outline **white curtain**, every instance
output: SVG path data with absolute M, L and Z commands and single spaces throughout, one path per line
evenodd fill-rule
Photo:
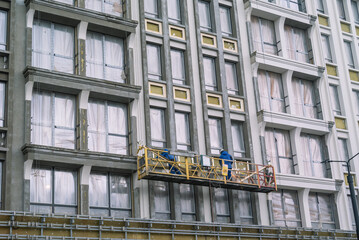
M 276 73 L 264 71 L 262 70 L 258 70 L 258 82 L 259 92 L 260 96 L 261 108 L 265 110 L 277 112 L 285 112 L 284 100 L 282 82 L 281 75 Z
M 99 78 L 104 78 L 104 71 L 103 64 L 104 66 L 103 51 L 103 35 L 98 33 L 90 32 L 87 33 L 86 44 L 86 75 L 90 77 Z
M 189 144 L 190 146 L 190 136 L 189 121 L 189 117 L 187 113 L 182 113 L 176 112 L 175 114 L 176 132 L 177 148 L 183 150 L 189 150 L 188 147 Z
M 228 93 L 231 94 L 238 94 L 238 82 L 236 68 L 236 64 L 234 63 L 229 62 L 225 62 L 225 70 Z
M 293 28 L 294 39 L 296 46 L 295 44 L 295 48 L 297 55 L 297 56 L 296 60 L 309 63 L 308 49 L 307 46 L 307 36 L 306 31 L 298 28 Z
M 0 10 L 0 50 L 6 50 L 7 30 L 7 12 Z
M 127 142 L 128 134 L 128 127 L 127 120 L 128 118 L 126 105 L 117 103 L 108 103 L 108 124 L 109 142 L 108 144 L 109 152 L 118 154 L 122 154 L 126 155 L 128 151 L 127 152 L 128 146 Z
M 55 170 L 55 175 L 54 173 L 55 181 L 54 191 L 55 198 L 54 200 L 55 204 L 74 205 L 78 204 L 77 203 L 77 173 L 74 171 Z
M 157 45 L 155 45 L 147 44 L 147 52 L 148 70 L 149 78 L 155 79 L 157 80 L 161 80 L 161 55 L 160 47 Z
M 51 51 L 52 53 L 51 46 L 51 23 L 49 22 L 36 19 L 34 22 L 32 36 L 32 51 L 33 49 L 32 58 L 32 62 L 33 66 L 47 69 L 51 69 Z
M 220 119 L 210 118 L 208 119 L 210 138 L 211 152 L 214 154 L 219 154 L 219 151 L 222 147 L 223 149 L 222 132 L 221 121 Z
M 32 143 L 43 145 L 52 145 L 52 115 L 51 92 L 44 92 L 34 91 L 32 100 L 31 105 L 32 103 L 31 112 L 32 135 L 31 137 Z
M 251 198 L 251 193 L 247 191 L 239 191 L 238 189 L 237 194 L 238 192 L 238 198 L 239 212 L 241 219 L 241 224 L 252 224 L 253 222 L 253 214 Z
M 285 222 L 283 205 L 282 200 L 282 192 L 280 191 L 276 192 L 273 192 L 272 195 L 272 204 L 273 216 L 275 223 L 275 225 L 280 226 L 285 226 Z
M 317 118 L 317 109 L 315 105 L 316 103 L 316 99 L 314 93 L 314 83 L 311 81 L 304 80 L 295 78 L 293 78 L 292 82 L 294 97 L 294 106 L 295 114 L 301 116 L 303 116 L 311 118 Z
M 264 19 L 259 19 L 261 20 L 262 34 L 263 48 L 263 52 L 270 54 L 277 55 L 277 46 L 275 32 L 274 28 L 274 24 L 272 21 Z
M 332 62 L 331 48 L 330 47 L 329 36 L 325 35 L 321 35 L 323 48 L 325 59 L 326 60 L 330 62 Z
M 341 115 L 341 111 L 339 99 L 338 92 L 338 87 L 335 85 L 329 85 L 330 94 L 331 98 L 332 105 L 333 107 L 333 111 L 334 111 L 336 115 Z
M 0 127 L 3 127 L 4 126 L 5 118 L 5 84 L 6 83 L 0 82 Z
M 167 182 L 159 181 L 154 181 L 154 196 L 155 208 L 155 212 L 162 213 L 169 213 L 170 211 L 169 189 Z
M 153 16 L 157 16 L 158 14 L 158 10 L 157 1 L 159 0 L 145 0 L 144 3 L 144 8 L 146 13 L 148 13 Z
M 259 52 L 263 52 L 262 46 L 261 31 L 259 23 L 259 18 L 255 16 L 252 15 L 251 18 L 252 37 L 253 38 L 254 50 L 255 50 Z
M 90 206 L 97 207 L 109 207 L 108 181 L 107 176 L 106 174 L 97 174 L 92 173 L 90 176 L 89 191 L 89 196 Z
M 205 30 L 211 30 L 211 26 L 210 9 L 209 2 L 203 1 L 199 0 L 201 1 L 198 1 L 199 16 L 200 22 L 200 26 Z
M 215 190 L 215 203 L 217 215 L 222 216 L 228 216 L 230 215 L 229 206 L 228 192 L 227 189 L 219 188 L 214 188 Z
M 160 109 L 151 108 L 150 111 L 151 132 L 152 145 L 158 147 L 165 147 L 166 138 L 165 125 L 165 121 L 164 110 Z
M 54 109 L 55 113 L 54 117 L 55 127 L 54 131 L 55 137 L 55 146 L 59 147 L 70 148 L 75 148 L 75 97 L 69 95 L 59 94 L 55 94 L 55 105 Z
M 337 7 L 339 15 L 340 18 L 344 20 L 346 20 L 346 16 L 344 6 L 343 0 L 337 0 Z
M 121 176 L 115 175 L 111 175 L 111 187 L 110 185 L 111 193 L 111 207 L 116 208 L 123 208 L 127 209 L 131 208 L 130 193 L 130 183 L 129 178 Z
M 221 30 L 224 34 L 229 36 L 232 35 L 232 28 L 231 13 L 229 8 L 225 7 L 220 7 L 219 11 L 220 13 Z
M 344 41 L 344 45 L 347 59 L 347 63 L 349 67 L 354 68 L 354 61 L 352 51 L 351 42 L 348 41 Z
M 243 125 L 239 122 L 232 121 L 231 128 L 233 143 L 234 156 L 237 157 L 245 157 L 245 149 L 243 135 Z
M 105 103 L 101 101 L 98 101 L 90 100 L 88 106 L 88 133 L 89 137 L 88 142 L 88 146 L 89 150 L 93 151 L 106 152 L 106 133 L 105 110 Z
M 358 23 L 359 21 L 359 16 L 358 5 L 357 1 L 351 0 L 351 5 L 352 9 L 355 22 Z
M 181 12 L 180 1 L 182 0 L 168 0 L 167 2 L 168 10 L 168 15 L 169 21 L 171 21 L 177 23 L 181 23 Z
M 204 76 L 205 80 L 206 89 L 211 90 L 216 90 L 217 88 L 217 83 L 216 70 L 215 59 L 207 57 L 203 57 Z
M 69 73 L 74 73 L 74 29 L 71 27 L 55 24 L 54 27 L 54 70 Z
M 186 184 L 180 184 L 179 187 L 180 185 L 181 211 L 183 213 L 190 213 L 194 214 L 195 212 L 195 203 L 194 190 L 192 185 Z
M 300 227 L 301 225 L 301 220 L 300 213 L 299 208 L 300 210 L 297 194 L 297 192 L 295 191 L 286 190 L 288 191 L 283 191 L 283 195 L 285 207 L 285 213 L 286 225 L 289 227 Z
M 52 202 L 52 193 L 51 174 L 51 170 L 46 169 L 42 169 L 34 168 L 31 170 L 30 183 L 30 201 L 33 203 L 46 203 L 51 204 Z
M 184 56 L 183 51 L 171 49 L 171 61 L 172 75 L 173 83 L 180 84 L 185 84 L 185 73 L 184 60 Z
M 85 0 L 85 8 L 101 12 L 102 10 L 102 0 Z
M 105 78 L 108 80 L 124 83 L 124 79 L 121 78 L 124 74 L 123 69 L 124 71 L 124 48 L 123 39 L 115 37 L 109 36 L 105 36 Z
M 304 155 L 304 162 L 305 174 L 308 176 L 312 176 L 319 177 L 323 178 L 326 177 L 326 173 L 325 164 L 322 163 L 324 159 L 323 160 L 322 145 L 322 141 L 320 137 L 319 136 L 303 134 L 302 136 L 301 134 L 302 143 L 302 147 Z
M 294 173 L 292 155 L 291 148 L 289 131 L 276 129 L 275 132 L 275 138 L 277 146 L 279 163 L 280 167 L 280 171 L 281 173 L 292 174 Z

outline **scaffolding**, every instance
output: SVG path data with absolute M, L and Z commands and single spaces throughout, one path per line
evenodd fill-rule
M 277 190 L 274 167 L 270 165 L 263 165 L 250 163 L 246 161 L 230 160 L 225 160 L 218 158 L 200 155 L 192 157 L 180 156 L 174 156 L 174 160 L 169 160 L 163 156 L 164 151 L 156 149 L 149 148 L 145 146 L 140 146 L 137 153 L 138 175 L 138 179 L 158 180 L 171 182 L 184 183 L 196 185 L 210 186 L 232 189 L 245 190 L 255 192 L 262 192 L 266 193 Z M 231 164 L 231 168 L 227 167 Z

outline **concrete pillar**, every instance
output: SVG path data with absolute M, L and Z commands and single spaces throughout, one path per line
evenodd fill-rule
M 28 81 L 25 85 L 25 139 L 25 143 L 31 143 L 31 105 L 33 89 L 34 82 L 32 81 Z
M 76 73 L 81 76 L 86 76 L 86 36 L 88 24 L 87 22 L 81 21 L 77 26 L 77 43 L 75 46 L 77 51 L 75 51 L 76 55 L 75 54 Z M 84 0 L 80 0 L 80 2 L 82 1 Z
M 29 159 L 24 162 L 24 203 L 23 210 L 29 212 L 30 210 L 30 179 L 33 162 L 34 161 Z
M 83 90 L 82 90 L 78 97 L 79 107 L 78 111 L 77 124 L 77 132 L 76 130 L 77 138 L 77 149 L 87 151 L 88 149 L 88 130 L 87 132 L 88 126 L 87 111 L 88 105 L 89 91 Z
M 284 29 L 285 19 L 284 17 L 281 17 L 274 22 L 275 28 L 276 37 L 277 43 L 278 55 L 284 57 L 284 58 L 288 58 L 286 38 Z
M 85 166 L 82 166 L 80 170 L 80 185 L 79 183 L 80 188 L 80 192 L 79 197 L 80 195 L 79 204 L 80 202 L 78 213 L 82 215 L 88 215 L 90 214 L 89 207 L 89 183 L 91 168 L 91 166 Z
M 299 205 L 302 223 L 302 227 L 310 228 L 312 227 L 311 223 L 309 205 L 308 198 L 310 189 L 301 189 L 303 190 L 299 190 L 298 193 Z
M 295 103 L 292 85 L 292 81 L 293 71 L 288 70 L 282 74 L 283 92 L 284 93 L 285 107 L 286 113 L 292 114 L 296 113 L 294 111 L 294 103 Z
M 299 151 L 304 148 L 303 147 L 301 141 L 300 135 L 301 131 L 301 128 L 296 128 L 292 130 L 291 129 L 290 134 L 291 144 L 293 157 L 293 161 L 295 174 L 301 175 L 305 175 L 304 163 L 303 162 L 305 157 L 303 151 Z

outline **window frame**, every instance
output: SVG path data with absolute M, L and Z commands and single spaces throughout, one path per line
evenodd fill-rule
M 305 10 L 305 6 L 302 5 L 306 3 L 305 2 L 300 0 L 280 0 L 280 5 L 289 9 L 291 9 L 295 11 L 303 12 L 303 13 L 307 12 Z M 292 4 L 294 4 L 298 7 L 296 8 L 292 8 Z M 285 5 L 287 6 L 284 6 Z
M 197 216 L 196 215 L 196 211 L 197 207 L 196 204 L 195 189 L 193 185 L 191 184 L 179 184 L 179 188 L 181 200 L 181 219 L 184 221 L 196 221 Z M 181 186 L 185 186 L 183 185 L 188 185 L 191 191 L 185 192 L 191 194 L 191 198 L 194 209 L 194 211 L 192 212 L 186 212 L 182 210 L 182 198 L 184 194 L 183 193 L 181 190 Z
M 285 29 L 285 33 L 286 31 L 286 27 L 290 27 L 290 38 L 288 39 L 287 37 L 287 41 L 289 40 L 292 42 L 291 46 L 295 48 L 291 49 L 287 43 L 287 52 L 289 59 L 291 59 L 297 61 L 308 63 L 310 63 L 309 54 L 309 42 L 310 40 L 308 36 L 307 31 L 306 29 L 302 29 L 297 27 L 294 27 L 290 25 L 284 25 Z M 295 31 L 303 31 L 304 35 L 303 38 L 304 42 L 303 45 L 305 49 L 305 52 L 298 50 L 298 46 L 295 35 Z M 304 55 L 305 57 L 305 61 L 302 61 L 299 54 Z M 295 57 L 294 59 L 290 57 L 292 56 L 291 52 L 293 52 Z
M 218 84 L 217 69 L 217 63 L 216 58 L 207 56 L 203 56 L 203 67 L 204 77 L 205 89 L 211 91 L 218 91 L 218 87 L 219 83 Z M 209 68 L 209 70 L 213 70 L 215 72 L 211 72 L 215 75 L 211 75 L 211 82 L 207 81 L 206 72 L 209 72 L 207 68 Z M 206 63 L 208 60 L 208 64 Z M 208 84 L 210 83 L 211 85 Z
M 293 85 L 293 81 L 298 81 L 299 79 L 299 86 L 301 106 L 301 112 L 300 116 L 306 117 L 307 118 L 311 118 L 308 114 L 306 110 L 306 108 L 310 107 L 311 108 L 314 110 L 315 110 L 315 114 L 314 119 L 318 119 L 319 117 L 318 111 L 318 107 L 316 103 L 314 102 L 318 102 L 317 96 L 315 94 L 315 82 L 310 80 L 300 79 L 302 78 L 293 77 L 292 79 L 292 83 Z M 313 97 L 314 103 L 310 104 L 306 104 L 304 100 L 304 89 L 303 91 L 304 86 L 303 81 L 310 82 L 311 82 L 312 89 L 311 87 L 311 93 Z
M 230 223 L 231 221 L 231 217 L 230 202 L 230 198 L 229 194 L 228 189 L 224 188 L 214 188 L 214 193 L 213 193 L 215 201 L 216 215 L 216 222 L 225 223 Z M 220 197 L 227 198 L 222 200 L 226 200 L 222 202 L 227 205 L 228 213 L 220 214 L 218 212 L 217 203 L 219 203 L 218 198 Z M 217 194 L 221 191 L 225 192 L 224 193 L 224 196 L 217 196 Z
M 171 63 L 171 73 L 172 81 L 174 84 L 183 85 L 187 85 L 186 80 L 187 79 L 186 72 L 186 61 L 185 57 L 186 55 L 184 50 L 173 48 L 170 49 Z M 183 79 L 179 78 L 173 76 L 174 62 L 175 62 L 174 59 L 178 59 L 171 55 L 176 53 L 179 53 L 180 57 L 181 65 L 181 71 L 183 75 Z
M 3 93 L 3 94 L 4 95 L 0 94 L 0 104 L 2 104 L 2 106 L 0 106 L 0 110 L 4 110 L 2 111 L 0 111 L 0 128 L 6 127 L 7 125 L 7 82 L 3 81 L 0 80 L 0 93 L 4 92 Z M 1 145 L 1 140 L 0 142 L 0 147 Z M 0 131 L 0 135 L 1 137 L 1 133 Z
M 223 5 L 219 5 L 219 12 L 220 20 L 223 20 L 222 19 L 223 15 L 222 15 L 224 12 L 220 10 L 226 10 L 225 12 L 225 16 L 227 20 L 230 24 L 229 27 L 229 31 L 225 31 L 224 27 L 223 26 L 224 23 L 221 21 L 221 30 L 222 35 L 228 37 L 232 37 L 234 34 L 233 29 L 233 23 L 232 12 L 232 8 L 228 6 Z
M 172 194 L 171 191 L 169 182 L 161 181 L 153 181 L 153 193 L 154 199 L 153 197 L 154 204 L 154 211 L 153 211 L 155 215 L 154 218 L 157 219 L 166 220 L 170 220 L 172 217 L 172 211 L 171 194 Z M 158 183 L 161 182 L 165 184 L 166 186 L 167 191 L 166 192 L 166 196 L 168 203 L 168 207 L 169 207 L 168 211 L 162 211 L 164 212 L 157 211 L 156 206 L 156 202 L 158 205 L 158 201 L 156 201 L 156 194 L 155 186 L 156 188 L 156 183 Z M 159 216 L 164 216 L 164 218 L 163 218 Z
M 166 109 L 154 107 L 150 107 L 150 112 L 150 116 L 154 116 L 154 115 L 151 111 L 159 111 L 161 116 L 160 117 L 162 130 L 164 134 L 164 136 L 161 136 L 161 139 L 158 139 L 154 138 L 154 135 L 152 129 L 153 129 L 152 124 L 152 119 L 150 119 L 150 123 L 151 129 L 150 133 L 151 135 L 151 145 L 152 147 L 156 147 L 163 148 L 167 146 L 167 142 L 166 123 Z M 162 146 L 156 145 L 155 146 L 154 142 L 162 143 Z
M 4 12 L 5 16 L 5 25 L 4 32 L 0 34 L 3 34 L 5 42 L 0 42 L 0 51 L 6 51 L 8 48 L 8 36 L 9 20 L 9 15 L 8 11 L 5 10 L 0 8 L 0 17 Z
M 147 75 L 149 80 L 161 81 L 165 81 L 162 78 L 163 67 L 162 64 L 162 52 L 161 45 L 151 43 L 147 43 L 146 48 L 147 65 Z M 149 66 L 151 62 L 149 58 L 149 53 L 148 49 L 149 47 L 152 48 L 152 47 L 156 49 L 156 51 L 157 57 L 156 55 L 158 65 L 159 67 L 159 71 L 158 73 L 154 72 L 150 72 L 150 68 L 148 66 Z M 152 58 L 151 60 L 153 60 Z
M 147 17 L 153 18 L 157 18 L 157 19 L 161 17 L 160 14 L 161 11 L 160 6 L 160 2 L 157 0 L 153 0 L 153 4 L 154 2 L 156 6 L 155 7 L 156 12 L 152 12 L 146 11 L 146 2 L 149 2 L 149 0 L 143 0 L 144 6 L 143 4 L 144 10 L 144 15 Z
M 319 220 L 320 221 L 313 221 L 311 217 L 311 219 L 312 227 L 315 228 L 315 226 L 313 226 L 313 222 L 319 225 L 318 227 L 321 228 L 323 228 L 323 225 L 323 224 L 334 225 L 334 226 L 332 229 L 335 229 L 335 224 L 336 224 L 334 213 L 335 205 L 334 201 L 333 196 L 332 194 L 328 194 L 315 192 L 310 192 L 308 197 L 308 201 L 310 201 L 311 195 L 314 194 L 315 194 L 316 212 L 318 214 Z M 321 219 L 321 214 L 322 216 L 320 205 L 319 197 L 320 195 L 324 195 L 328 197 L 330 202 L 329 203 L 330 206 L 332 211 L 330 211 L 331 218 L 334 220 L 330 222 L 323 222 Z M 314 211 L 314 209 L 311 209 L 310 205 L 309 203 L 309 207 L 310 211 Z M 332 228 L 325 228 L 324 229 L 330 229 Z
M 191 132 L 190 117 L 190 113 L 186 112 L 176 111 L 175 114 L 175 118 L 176 136 L 176 148 L 179 150 L 190 151 L 191 149 Z M 182 129 L 182 131 L 187 131 L 188 137 L 189 142 L 179 142 L 178 136 L 177 125 L 180 122 L 176 119 L 178 119 L 178 115 L 183 115 L 185 119 L 185 121 L 183 121 L 189 125 L 185 126 L 186 129 Z
M 347 21 L 347 16 L 345 6 L 345 2 L 344 4 L 343 0 L 337 0 L 336 3 L 337 1 L 337 5 L 338 15 L 341 21 L 342 20 Z
M 316 11 L 322 14 L 326 14 L 325 8 L 323 0 L 316 0 Z
M 344 40 L 345 56 L 346 56 L 347 66 L 350 68 L 355 69 L 355 62 L 353 53 L 353 49 L 352 42 L 350 41 Z
M 209 137 L 210 145 L 209 143 L 210 149 L 209 153 L 210 152 L 212 154 L 219 154 L 221 149 L 223 149 L 223 142 L 224 144 L 223 134 L 222 119 L 220 118 L 213 117 L 209 117 L 208 119 Z M 219 139 L 219 145 L 221 146 L 214 146 L 212 145 L 211 132 L 211 126 L 210 121 L 216 121 L 216 129 Z
M 269 52 L 264 49 L 266 49 L 265 46 L 267 45 L 273 48 L 274 56 L 275 55 L 278 55 L 278 50 L 277 41 L 276 30 L 274 22 L 270 20 L 257 16 L 253 16 L 255 15 L 251 16 L 251 20 L 254 18 L 256 18 L 258 22 L 258 26 L 260 39 L 261 48 L 261 52 L 269 54 L 273 54 L 273 53 Z M 272 23 L 273 29 L 272 27 L 272 32 L 275 38 L 275 42 L 273 43 L 265 41 L 263 35 L 264 30 L 263 27 L 263 23 L 261 22 L 268 22 Z M 254 40 L 256 39 L 253 39 L 253 42 L 259 42 Z M 255 29 L 252 30 L 255 31 Z
M 327 169 L 325 168 L 324 155 L 324 149 L 323 149 L 325 142 L 324 144 L 324 139 L 320 136 L 311 134 L 303 133 L 299 136 L 303 139 L 304 138 L 306 139 L 301 141 L 303 142 L 304 140 L 306 145 L 307 143 L 307 148 L 309 152 L 309 157 L 311 157 L 307 160 L 304 158 L 303 162 L 309 162 L 311 169 L 312 172 L 310 174 L 308 173 L 304 174 L 307 176 L 312 177 L 322 178 L 321 176 L 319 176 L 316 174 L 314 164 L 322 164 L 320 165 L 321 167 L 323 172 L 323 178 L 327 178 L 328 178 Z M 318 138 L 320 141 L 320 153 L 321 159 L 319 162 L 313 160 L 313 152 L 311 148 L 310 139 L 312 139 L 313 138 Z
M 326 61 L 331 63 L 335 62 L 333 60 L 333 55 L 331 47 L 330 36 L 325 34 L 321 34 L 321 37 L 323 48 L 325 48 L 324 55 Z M 331 56 L 326 56 L 328 55 L 325 53 L 327 53 Z
M 237 62 L 225 61 L 225 75 L 227 84 L 227 88 L 228 94 L 237 95 L 239 95 L 239 85 L 237 69 Z M 231 68 L 233 75 L 234 78 L 229 81 L 227 80 L 230 79 L 227 73 L 227 66 L 231 66 Z M 233 82 L 234 88 L 229 88 L 229 82 Z
M 214 30 L 214 26 L 213 21 L 211 15 L 211 4 L 209 1 L 203 0 L 198 0 L 198 11 L 200 30 L 202 31 L 209 32 L 213 32 Z M 206 20 L 210 22 L 208 23 L 211 25 L 204 26 L 201 20 L 200 12 L 202 7 L 204 7 L 204 9 L 203 9 L 206 13 Z M 203 6 L 200 6 L 201 5 Z
M 176 7 L 170 4 L 174 2 L 167 1 L 168 22 L 171 23 L 178 24 L 182 25 L 182 9 L 181 0 L 170 0 L 172 1 L 176 1 Z M 170 8 L 178 10 L 177 11 L 178 16 L 179 14 L 179 18 L 172 18 L 174 17 L 170 16 L 170 12 L 169 10 Z M 148 0 L 143 0 L 146 1 Z
M 118 0 L 115 2 L 103 0 L 100 0 L 101 4 L 101 10 L 99 10 L 92 8 L 86 7 L 86 0 L 85 3 L 85 7 L 83 8 L 88 9 L 93 11 L 100 12 L 106 14 L 107 14 L 118 17 L 124 17 L 124 5 L 122 0 Z M 112 6 L 112 8 L 109 8 L 113 10 L 115 8 L 114 4 L 118 4 L 119 6 L 117 7 L 122 9 L 122 13 L 118 11 L 106 11 L 106 6 Z M 71 5 L 73 6 L 74 5 L 74 1 Z M 59 0 L 54 0 L 57 1 L 61 1 Z M 149 0 L 144 0 L 147 1 Z
M 354 0 L 351 0 L 351 7 L 353 12 L 353 16 L 355 24 L 359 24 L 359 14 L 358 1 Z
M 330 94 L 332 106 L 334 115 L 337 116 L 342 116 L 342 108 L 340 103 L 338 87 L 340 87 L 337 85 L 329 84 Z
M 246 156 L 246 145 L 244 139 L 244 128 L 243 124 L 245 123 L 239 121 L 233 120 L 232 119 L 231 124 L 232 139 L 233 147 L 233 154 L 235 158 L 239 157 L 240 158 L 245 158 Z M 238 134 L 240 138 L 239 145 L 243 145 L 240 147 L 244 147 L 241 149 L 236 149 L 234 143 L 233 139 L 234 133 L 234 129 L 235 125 L 238 126 L 239 132 Z
M 299 208 L 300 207 L 299 202 L 298 192 L 294 190 L 289 190 L 279 189 L 278 191 L 273 194 L 280 194 L 281 203 L 280 201 L 281 207 L 281 211 L 283 214 L 283 218 L 281 219 L 275 219 L 274 215 L 273 218 L 274 222 L 279 222 L 277 221 L 284 222 L 286 228 L 287 227 L 292 227 L 294 226 L 290 226 L 289 223 L 296 223 L 300 225 L 295 227 L 302 227 L 302 223 L 301 214 Z M 293 219 L 287 219 L 287 217 L 285 213 L 287 212 L 287 203 L 286 205 L 284 194 L 287 193 L 295 194 L 296 198 L 297 199 L 292 199 L 298 207 L 298 214 L 299 218 L 295 220 Z M 274 204 L 272 202 L 272 210 Z

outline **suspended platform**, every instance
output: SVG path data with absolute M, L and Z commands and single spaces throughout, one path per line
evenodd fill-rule
M 270 165 L 262 165 L 250 163 L 245 161 L 231 160 L 232 169 L 228 169 L 223 159 L 200 155 L 192 157 L 176 156 L 174 162 L 160 155 L 164 152 L 162 150 L 152 149 L 141 145 L 137 153 L 138 179 L 158 180 L 162 181 L 189 184 L 231 189 L 244 190 L 254 192 L 262 192 L 266 193 L 277 190 L 274 167 Z

